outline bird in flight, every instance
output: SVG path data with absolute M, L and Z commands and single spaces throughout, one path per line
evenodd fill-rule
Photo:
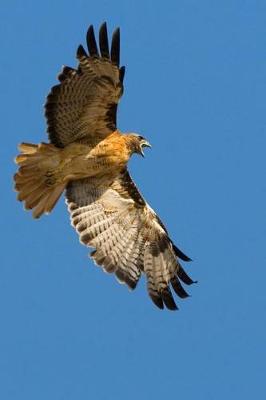
M 171 310 L 177 309 L 170 286 L 181 299 L 188 296 L 180 281 L 188 285 L 193 283 L 180 264 L 180 260 L 191 261 L 171 240 L 165 227 L 157 215 L 140 194 L 127 169 L 127 164 L 133 153 L 144 155 L 143 148 L 150 147 L 149 142 L 143 137 L 135 133 L 122 134 L 117 127 L 116 117 L 118 104 L 123 92 L 124 66 L 120 67 L 120 32 L 118 28 L 113 33 L 111 45 L 109 50 L 107 27 L 105 22 L 99 29 L 99 49 L 96 41 L 93 26 L 89 27 L 87 34 L 88 53 L 81 44 L 77 50 L 78 65 L 76 69 L 64 66 L 58 77 L 60 83 L 51 89 L 45 105 L 45 114 L 48 126 L 47 130 L 50 143 L 31 144 L 22 142 L 19 146 L 20 153 L 15 160 L 20 167 L 14 177 L 18 200 L 23 201 L 26 209 L 33 209 L 33 218 L 39 218 L 42 214 L 51 212 L 60 196 L 64 191 L 73 226 L 79 235 L 81 242 L 94 250 L 90 253 L 91 258 L 108 273 L 114 273 L 119 281 L 134 290 L 142 273 L 146 275 L 148 293 L 153 302 L 162 310 L 165 306 Z

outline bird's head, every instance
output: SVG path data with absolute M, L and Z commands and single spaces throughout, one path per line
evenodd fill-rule
M 141 135 L 133 133 L 127 135 L 128 137 L 128 143 L 131 154 L 135 153 L 139 154 L 143 157 L 144 157 L 144 153 L 143 148 L 146 147 L 151 147 L 150 143 L 143 137 Z

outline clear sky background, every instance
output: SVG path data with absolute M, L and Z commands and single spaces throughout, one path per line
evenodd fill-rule
M 0 398 L 4 400 L 163 399 L 261 399 L 265 397 L 266 317 L 265 283 L 266 279 L 266 182 L 265 178 L 266 128 L 265 98 L 266 94 L 266 2 L 253 0 L 109 1 L 6 1 L 1 2 L 0 40 L 1 44 L 1 145 L 0 152 L 2 217 L 1 222 L 0 305 Z M 97 28 L 106 19 L 110 31 L 117 26 L 121 26 L 121 60 L 126 66 L 125 93 L 118 111 L 119 129 L 139 132 L 152 143 L 153 149 L 147 150 L 145 159 L 135 156 L 130 163 L 131 173 L 145 197 L 166 224 L 175 243 L 194 260 L 185 270 L 200 283 L 189 288 L 192 297 L 186 300 L 177 299 L 180 310 L 175 312 L 157 310 L 147 296 L 144 278 L 133 293 L 118 284 L 114 277 L 105 274 L 87 258 L 87 249 L 79 244 L 78 237 L 69 224 L 69 217 L 62 198 L 52 214 L 35 221 L 16 199 L 12 181 L 17 143 L 47 141 L 43 105 L 47 94 L 63 64 L 76 66 L 75 53 L 78 44 L 85 43 L 86 30 L 91 22 Z

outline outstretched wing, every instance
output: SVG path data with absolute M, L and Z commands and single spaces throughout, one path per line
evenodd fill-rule
M 59 147 L 63 147 L 74 141 L 96 144 L 110 133 L 116 130 L 116 115 L 118 102 L 123 92 L 123 82 L 125 67 L 119 68 L 120 40 L 120 34 L 119 29 L 114 30 L 110 53 L 109 49 L 106 22 L 104 23 L 99 30 L 99 41 L 100 53 L 99 53 L 94 33 L 93 26 L 90 26 L 87 33 L 87 44 L 89 56 L 81 45 L 78 47 L 77 56 L 79 64 L 76 70 L 65 66 L 60 74 L 58 78 L 61 83 L 52 88 L 45 105 L 45 114 L 47 118 L 48 130 L 50 142 Z
M 179 297 L 184 298 L 188 295 L 181 285 L 180 280 L 189 285 L 193 282 L 185 272 L 179 262 L 178 257 L 185 261 L 191 260 L 181 252 L 171 241 L 164 226 L 154 212 L 147 204 L 138 191 L 127 170 L 124 170 L 111 185 L 97 180 L 88 179 L 71 182 L 67 189 L 66 195 L 72 223 L 80 236 L 80 240 L 83 244 L 96 248 L 90 255 L 98 265 L 102 266 L 105 271 L 110 273 L 114 272 L 120 282 L 127 284 L 131 289 L 135 288 L 142 272 L 146 274 L 148 292 L 154 303 L 160 308 L 164 308 L 164 304 L 169 309 L 173 310 L 177 308 L 170 289 L 170 284 Z

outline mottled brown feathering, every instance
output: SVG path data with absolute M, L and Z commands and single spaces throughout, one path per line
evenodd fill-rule
M 110 54 L 109 49 L 106 24 L 102 24 L 99 32 L 100 52 L 97 47 L 93 27 L 89 27 L 87 35 L 87 44 L 89 56 L 81 44 L 78 48 L 77 53 L 77 58 L 79 62 L 77 69 L 73 69 L 68 67 L 63 67 L 62 71 L 59 75 L 60 84 L 53 87 L 47 98 L 45 106 L 45 113 L 47 120 L 49 137 L 51 142 L 56 146 L 63 147 L 74 141 L 79 141 L 95 144 L 106 137 L 109 134 L 116 130 L 116 119 L 117 105 L 123 92 L 123 81 L 125 69 L 124 67 L 119 68 L 120 36 L 120 32 L 117 28 L 112 36 L 111 52 Z
M 42 143 L 38 145 L 23 143 L 19 146 L 20 154 L 15 158 L 19 168 L 15 176 L 15 188 L 18 193 L 18 200 L 23 201 L 26 209 L 32 209 L 35 218 L 51 211 L 62 193 L 66 188 L 66 197 L 72 225 L 76 230 L 82 243 L 94 249 L 90 254 L 95 263 L 109 273 L 114 273 L 118 280 L 134 290 L 142 273 L 146 276 L 148 292 L 153 302 L 160 308 L 177 309 L 171 289 L 181 298 L 189 296 L 180 282 L 189 285 L 193 283 L 180 264 L 180 260 L 191 261 L 188 257 L 175 246 L 161 220 L 143 198 L 128 172 L 127 163 L 133 153 L 143 154 L 142 147 L 150 144 L 138 134 L 123 134 L 117 129 L 116 116 L 118 102 L 123 92 L 123 81 L 125 68 L 119 66 L 120 54 L 120 36 L 119 29 L 114 30 L 110 51 L 109 47 L 106 23 L 99 30 L 99 49 L 96 41 L 93 26 L 89 27 L 87 35 L 88 52 L 80 45 L 77 51 L 78 65 L 76 69 L 65 66 L 59 76 L 60 83 L 52 88 L 45 106 L 50 144 Z

